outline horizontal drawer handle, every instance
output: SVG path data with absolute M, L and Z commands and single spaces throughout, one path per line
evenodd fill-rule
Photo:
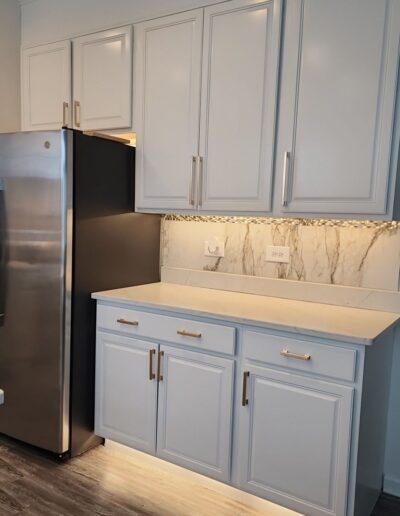
M 178 330 L 177 333 L 179 335 L 189 337 L 197 338 L 201 338 L 202 336 L 202 334 L 201 333 L 197 333 L 191 332 L 184 330 Z
M 293 353 L 286 349 L 283 349 L 280 353 L 280 355 L 286 358 L 291 358 L 306 361 L 310 361 L 312 357 L 308 354 L 299 354 Z
M 131 321 L 123 319 L 117 319 L 117 323 L 127 325 L 133 326 L 137 326 L 139 325 L 139 321 Z

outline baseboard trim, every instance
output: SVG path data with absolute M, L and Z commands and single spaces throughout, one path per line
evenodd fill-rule
M 393 477 L 392 477 L 385 475 L 384 479 L 383 490 L 385 493 L 399 497 L 400 497 L 400 479 Z

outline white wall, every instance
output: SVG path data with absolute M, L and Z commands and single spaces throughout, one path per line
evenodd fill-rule
M 111 27 L 124 25 L 174 12 L 182 11 L 214 3 L 212 0 L 24 0 L 22 8 L 22 46 L 27 47 L 34 46 L 39 44 L 57 41 Z
M 18 0 L 0 0 L 0 132 L 11 132 L 19 130 L 20 126 L 20 37 L 21 23 L 20 8 Z

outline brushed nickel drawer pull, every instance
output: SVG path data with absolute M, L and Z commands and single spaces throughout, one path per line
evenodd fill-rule
M 286 349 L 283 349 L 280 353 L 280 355 L 286 358 L 291 358 L 306 361 L 310 361 L 312 357 L 308 354 L 301 354 L 293 353 Z
M 158 361 L 157 374 L 158 381 L 163 381 L 164 378 L 162 373 L 161 370 L 161 363 L 162 359 L 164 356 L 164 351 L 159 351 L 158 357 Z
M 122 319 L 117 319 L 117 323 L 127 325 L 134 326 L 138 326 L 139 324 L 139 322 L 137 321 L 131 321 L 127 320 L 120 318 Z
M 155 373 L 153 373 L 153 357 L 156 353 L 156 349 L 150 349 L 149 352 L 149 380 L 154 380 L 156 377 Z
M 178 330 L 177 333 L 179 335 L 189 337 L 197 338 L 201 338 L 202 336 L 202 334 L 201 333 L 197 333 L 191 332 L 184 330 Z
M 242 406 L 247 406 L 249 402 L 249 401 L 247 397 L 247 381 L 250 375 L 250 372 L 246 371 L 243 374 L 243 379 L 242 398 Z

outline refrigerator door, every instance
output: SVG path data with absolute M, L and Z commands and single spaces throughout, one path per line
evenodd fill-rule
M 69 343 L 65 336 L 68 316 L 65 302 L 67 275 L 67 214 L 68 188 L 67 131 L 28 133 L 0 135 L 0 251 L 3 262 L 0 290 L 4 298 L 3 307 L 4 319 L 0 331 L 0 386 L 4 391 L 4 403 L 0 408 L 0 432 L 20 440 L 57 453 L 64 453 L 68 448 Z
M 2 327 L 4 323 L 5 302 L 6 286 L 5 278 L 6 278 L 5 270 L 6 262 L 6 230 L 5 209 L 4 186 L 3 180 L 0 177 L 0 327 Z

